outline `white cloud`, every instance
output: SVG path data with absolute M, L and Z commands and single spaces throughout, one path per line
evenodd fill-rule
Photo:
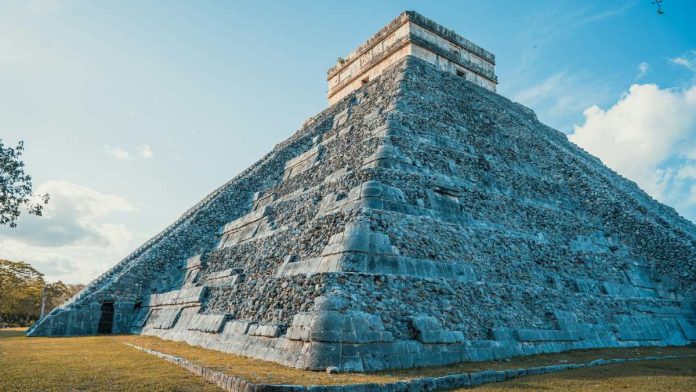
M 687 165 L 680 168 L 677 173 L 676 178 L 680 180 L 691 179 L 696 179 L 696 165 Z
M 566 133 L 570 131 L 573 123 L 568 121 L 593 103 L 605 101 L 610 94 L 608 84 L 601 80 L 597 80 L 590 75 L 581 73 L 571 74 L 563 71 L 554 74 L 534 85 L 526 87 L 512 94 L 512 99 L 535 109 L 541 121 L 546 123 Z
M 138 152 L 132 153 L 127 150 L 117 147 L 113 147 L 109 145 L 105 145 L 105 148 L 108 154 L 120 160 L 128 160 L 132 159 L 137 156 L 139 156 L 145 159 L 152 159 L 154 156 L 153 150 L 151 148 L 148 144 L 138 146 L 135 150 Z
M 696 162 L 694 154 L 696 150 L 696 85 L 683 89 L 663 89 L 653 84 L 634 84 L 621 98 L 608 109 L 604 110 L 595 105 L 584 111 L 584 124 L 574 127 L 574 132 L 569 139 L 599 158 L 612 169 L 634 181 L 656 199 L 670 204 L 692 219 L 696 217 L 689 193 L 694 191 L 696 175 Z
M 120 160 L 126 160 L 131 158 L 131 156 L 129 152 L 123 149 L 116 147 L 112 147 L 108 145 L 105 145 L 105 148 L 109 154 Z
M 59 279 L 71 282 L 87 282 L 116 262 L 131 249 L 133 235 L 125 225 L 115 222 L 115 214 L 135 211 L 134 207 L 126 199 L 65 181 L 49 181 L 36 188 L 37 193 L 48 193 L 52 196 L 49 204 L 45 207 L 43 216 L 37 217 L 25 214 L 20 217 L 17 228 L 0 228 L 0 257 L 30 262 L 47 276 L 49 280 Z
M 150 146 L 146 144 L 143 145 L 138 147 L 141 157 L 145 158 L 146 159 L 152 159 L 154 156 L 153 152 Z
M 671 63 L 684 67 L 690 71 L 696 73 L 696 50 L 691 50 L 677 57 L 669 59 Z
M 646 76 L 649 71 L 650 68 L 648 63 L 646 62 L 641 62 L 638 66 L 638 73 L 636 77 L 636 79 L 640 79 Z

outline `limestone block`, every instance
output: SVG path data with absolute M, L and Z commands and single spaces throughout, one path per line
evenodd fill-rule
M 137 313 L 133 320 L 131 324 L 131 327 L 141 328 L 144 326 L 148 319 L 151 313 L 151 308 L 147 307 L 142 307 Z
M 619 325 L 619 331 L 615 334 L 619 340 L 626 341 L 641 341 L 645 340 L 652 341 L 657 341 L 662 340 L 663 334 L 652 325 Z
M 185 287 L 180 289 L 158 294 L 152 294 L 149 298 L 148 306 L 153 307 L 167 305 L 176 305 L 194 303 L 200 303 L 206 292 L 206 287 L 200 286 L 202 287 Z
M 492 328 L 491 333 L 494 339 L 498 341 L 513 341 L 517 340 L 515 336 L 515 331 L 510 328 L 501 327 L 496 328 Z
M 341 344 L 325 342 L 310 342 L 307 351 L 307 357 L 306 368 L 310 370 L 324 370 L 330 366 L 334 366 L 338 363 L 340 363 L 341 353 Z
M 309 341 L 326 342 L 361 343 L 388 342 L 394 341 L 393 335 L 385 330 L 383 322 L 378 316 L 358 311 L 350 311 L 343 313 L 332 310 L 325 310 L 312 314 L 306 313 L 298 314 L 293 318 L 293 322 L 286 335 L 288 339 Z
M 653 289 L 655 288 L 655 284 L 653 283 L 646 270 L 642 269 L 633 269 L 626 272 L 627 277 L 631 283 L 635 286 L 644 288 Z
M 601 254 L 608 253 L 610 244 L 602 232 L 596 232 L 591 235 L 579 235 L 572 241 L 570 245 L 572 250 L 578 252 L 597 253 Z
M 257 211 L 262 210 L 276 200 L 276 194 L 272 192 L 264 195 L 262 192 L 256 192 L 253 197 L 252 206 L 252 211 Z
M 557 328 L 564 330 L 575 330 L 579 329 L 578 327 L 579 323 L 576 314 L 570 312 L 557 310 L 553 312 L 553 316 L 556 320 Z
M 348 168 L 343 167 L 335 171 L 326 177 L 323 182 L 327 184 L 340 182 L 340 181 L 346 177 L 349 172 Z
M 463 332 L 459 331 L 454 331 L 444 330 L 439 320 L 433 317 L 423 316 L 419 316 L 411 318 L 411 325 L 416 331 L 418 340 L 424 343 L 445 343 L 449 344 L 454 343 L 460 343 L 465 341 Z
M 232 286 L 242 281 L 244 277 L 240 269 L 235 269 L 232 268 L 208 274 L 205 282 L 206 286 L 217 287 L 227 287 Z
M 223 226 L 219 231 L 220 237 L 218 248 L 222 248 L 240 243 L 262 235 L 266 235 L 273 230 L 275 226 L 272 221 L 267 218 L 267 213 L 270 206 L 266 205 L 256 210 L 251 212 Z
M 450 216 L 458 215 L 461 210 L 458 197 L 452 194 L 456 192 L 452 189 L 441 187 L 437 187 L 433 190 L 428 190 L 428 199 L 431 209 L 439 214 Z
M 682 332 L 687 339 L 692 341 L 696 341 L 696 325 L 692 322 L 691 322 L 684 318 L 676 318 L 678 324 Z
M 361 225 L 351 225 L 346 227 L 341 245 L 340 252 L 359 252 L 379 254 L 392 254 L 394 253 L 391 246 L 389 238 L 386 234 L 371 231 L 368 227 Z
M 152 311 L 152 315 L 148 321 L 148 326 L 157 329 L 169 329 L 173 328 L 180 316 L 182 308 L 163 308 L 161 309 L 155 309 Z
M 350 304 L 348 300 L 342 296 L 328 295 L 323 295 L 315 298 L 314 301 L 314 308 L 317 310 L 325 310 L 342 311 L 348 309 Z
M 226 315 L 207 314 L 196 314 L 189 323 L 188 328 L 190 330 L 205 332 L 210 333 L 219 333 L 222 329 L 226 321 L 227 317 Z
M 187 259 L 185 264 L 187 269 L 200 268 L 203 264 L 200 253 Z
M 414 165 L 411 159 L 400 152 L 398 148 L 391 144 L 387 143 L 383 143 L 378 146 L 377 150 L 363 161 L 363 167 L 370 168 L 374 167 L 395 168 L 399 168 L 408 169 L 408 167 Z
M 284 326 L 280 324 L 251 324 L 248 329 L 247 334 L 254 336 L 270 337 L 275 338 L 280 336 L 284 330 Z
M 517 329 L 516 332 L 519 340 L 526 342 L 534 342 L 557 341 L 574 341 L 579 340 L 578 336 L 570 331 L 558 330 L 523 329 Z
M 336 114 L 333 118 L 332 126 L 335 130 L 345 125 L 350 116 L 350 107 L 349 107 Z
M 577 278 L 572 280 L 575 286 L 575 288 L 578 292 L 595 295 L 595 294 L 599 294 L 600 290 L 598 286 L 596 281 L 585 279 Z
M 304 153 L 288 161 L 285 165 L 285 170 L 283 176 L 283 181 L 288 180 L 314 166 L 319 161 L 321 153 L 325 147 L 321 145 L 317 145 Z
M 256 322 L 243 320 L 230 320 L 225 323 L 223 331 L 223 335 L 243 335 L 248 333 L 251 326 L 257 324 Z
M 362 253 L 360 254 L 353 254 L 348 257 L 343 257 L 339 259 L 337 265 L 340 271 L 363 272 L 378 274 L 390 274 L 409 275 L 423 277 L 439 277 L 461 281 L 477 281 L 477 275 L 473 267 L 469 265 L 458 262 L 437 261 L 424 259 L 418 259 L 395 255 L 373 254 Z
M 193 269 L 187 269 L 186 272 L 183 283 L 184 286 L 193 285 L 196 281 L 200 273 L 200 269 L 196 268 L 191 268 Z
M 602 283 L 602 287 L 606 294 L 613 296 L 621 297 L 638 298 L 654 298 L 657 296 L 655 290 L 648 289 L 637 287 L 631 285 L 627 285 L 609 282 Z

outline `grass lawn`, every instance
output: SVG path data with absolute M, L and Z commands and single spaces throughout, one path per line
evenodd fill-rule
M 119 337 L 43 338 L 28 338 L 23 335 L 23 330 L 0 330 L 0 391 L 180 391 L 221 391 L 217 387 L 175 365 L 123 345 Z
M 126 346 L 126 342 L 182 357 L 210 368 L 254 382 L 311 385 L 342 384 L 364 382 L 391 382 L 402 379 L 489 369 L 528 367 L 569 362 L 584 362 L 599 358 L 634 357 L 650 355 L 671 355 L 696 354 L 696 347 L 584 350 L 567 353 L 529 357 L 497 362 L 463 364 L 439 368 L 418 369 L 364 374 L 341 374 L 331 375 L 321 372 L 307 372 L 266 362 L 194 347 L 184 343 L 167 341 L 152 337 L 131 335 L 60 338 L 26 338 L 20 329 L 0 330 L 0 391 L 182 391 L 215 391 L 219 389 L 173 364 Z M 496 391 L 523 390 L 546 390 L 550 391 L 583 390 L 607 391 L 620 389 L 640 391 L 679 390 L 696 391 L 696 359 L 654 361 L 581 369 L 555 374 L 529 377 L 508 382 L 483 386 L 478 389 Z
M 539 376 L 532 376 L 495 384 L 489 384 L 478 387 L 474 391 L 489 392 L 534 391 L 588 391 L 599 392 L 620 391 L 643 392 L 674 391 L 692 392 L 696 390 L 696 358 L 667 360 L 638 362 L 571 370 L 564 372 Z M 471 389 L 462 389 L 458 391 L 468 391 Z

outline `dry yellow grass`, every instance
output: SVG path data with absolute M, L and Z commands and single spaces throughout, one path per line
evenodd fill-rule
M 654 347 L 614 349 L 580 350 L 564 353 L 517 358 L 506 361 L 464 363 L 445 367 L 413 369 L 362 374 L 339 374 L 331 375 L 321 372 L 309 372 L 286 367 L 271 363 L 199 348 L 181 342 L 165 341 L 154 337 L 133 335 L 121 337 L 127 342 L 169 354 L 177 355 L 230 375 L 236 375 L 253 382 L 262 383 L 313 385 L 330 385 L 369 382 L 374 383 L 384 383 L 420 377 L 434 377 L 449 374 L 487 370 L 495 370 L 515 368 L 525 368 L 563 363 L 578 363 L 587 362 L 600 358 L 608 359 L 615 358 L 629 358 L 659 355 L 696 355 L 696 347 Z
M 500 383 L 483 385 L 474 390 L 484 392 L 554 391 L 572 391 L 582 392 L 586 391 L 601 392 L 620 391 L 643 392 L 657 392 L 661 391 L 680 392 L 691 392 L 696 391 L 696 358 L 637 362 L 616 365 L 609 365 L 591 368 L 579 369 L 559 373 L 527 377 Z M 461 392 L 471 389 L 460 389 Z
M 180 356 L 208 367 L 258 383 L 273 383 L 311 385 L 331 385 L 370 382 L 384 383 L 404 379 L 490 369 L 529 367 L 570 362 L 585 362 L 600 358 L 623 358 L 656 355 L 695 355 L 696 347 L 584 350 L 567 353 L 520 358 L 508 361 L 460 364 L 454 366 L 361 374 L 339 374 L 331 375 L 321 372 L 308 372 L 271 363 L 194 347 L 180 342 L 165 341 L 155 337 L 128 335 L 61 338 L 25 338 L 22 330 L 0 330 L 0 391 L 97 391 L 101 390 L 116 391 L 211 391 L 219 389 L 175 365 L 122 344 L 130 343 L 169 354 Z M 628 390 L 680 390 L 675 388 L 686 385 L 694 391 L 696 359 L 689 360 L 655 361 L 600 367 L 526 378 L 482 387 L 494 391 L 521 390 L 580 390 L 584 387 L 594 390 L 616 390 L 627 384 Z
M 119 337 L 43 338 L 24 338 L 22 331 L 13 330 L 0 332 L 0 391 L 173 391 L 220 391 L 217 387 L 175 365 L 123 345 Z

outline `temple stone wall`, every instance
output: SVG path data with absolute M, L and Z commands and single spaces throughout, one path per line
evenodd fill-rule
M 403 13 L 343 59 L 328 71 L 328 97 L 330 105 L 334 104 L 369 81 L 379 76 L 386 68 L 408 56 L 415 56 L 432 64 L 443 70 L 462 77 L 489 90 L 495 91 L 497 82 L 494 70 L 494 55 L 469 41 L 450 30 L 445 28 L 413 11 L 408 11 Z
M 538 122 L 533 111 L 412 55 L 383 70 L 381 75 L 306 122 L 302 129 L 249 169 L 214 192 L 181 219 L 31 329 L 30 335 L 95 334 L 103 301 L 115 301 L 115 331 L 147 334 L 313 370 L 335 367 L 345 372 L 430 366 L 584 348 L 671 345 L 686 345 L 696 340 L 696 227 L 670 208 L 659 203 L 567 140 L 566 136 Z

